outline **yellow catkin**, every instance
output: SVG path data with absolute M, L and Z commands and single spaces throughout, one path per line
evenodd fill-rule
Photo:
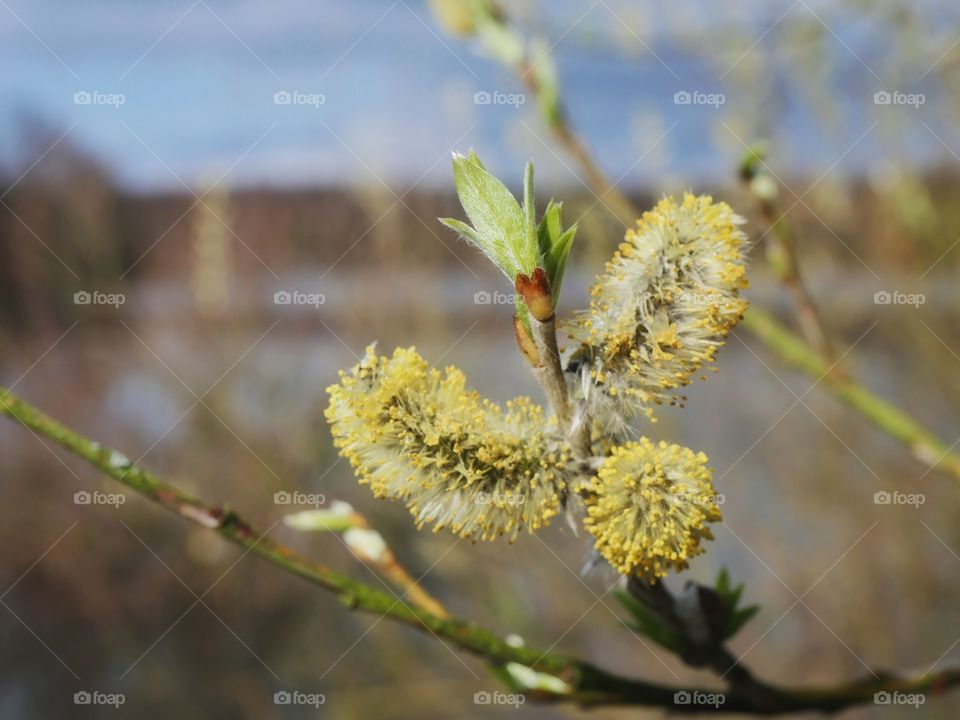
M 567 332 L 578 344 L 573 353 L 584 376 L 577 389 L 590 403 L 595 419 L 619 430 L 627 421 L 639 415 L 652 416 L 654 405 L 683 402 L 676 390 L 690 383 L 703 364 L 709 362 L 746 309 L 747 302 L 738 295 L 745 286 L 745 234 L 737 227 L 744 222 L 727 204 L 687 193 L 680 202 L 668 197 L 639 219 L 591 290 L 591 308 L 578 316 Z
M 666 576 L 670 569 L 680 570 L 687 567 L 688 559 L 702 553 L 701 541 L 713 537 L 706 524 L 721 519 L 706 456 L 679 445 L 643 439 L 613 448 L 589 486 L 585 526 L 594 537 L 597 550 L 622 574 L 636 572 L 651 580 Z
M 544 419 L 543 410 L 523 396 L 507 403 L 505 410 L 467 389 L 463 372 L 451 367 L 442 371 L 430 368 L 413 348 L 396 350 L 391 358 L 377 356 L 372 345 L 361 363 L 348 372 L 341 372 L 339 383 L 328 388 L 331 400 L 326 412 L 337 448 L 356 470 L 360 483 L 369 484 L 376 496 L 404 501 L 419 526 L 431 525 L 437 530 L 446 527 L 466 538 L 490 540 L 503 535 L 513 539 L 521 529 L 536 530 L 557 514 L 564 485 L 563 474 L 570 461 L 569 449 L 557 439 L 555 424 Z

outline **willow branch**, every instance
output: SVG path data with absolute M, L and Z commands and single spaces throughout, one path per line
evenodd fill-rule
M 773 256 L 774 260 L 771 264 L 781 282 L 791 297 L 795 317 L 802 334 L 810 346 L 822 356 L 835 360 L 835 353 L 818 308 L 802 276 L 795 239 L 786 219 L 782 214 L 778 216 L 773 200 L 752 192 L 757 201 L 761 216 L 767 227 L 763 235 L 768 245 L 768 256 Z M 832 372 L 838 372 L 840 368 L 836 366 Z
M 355 556 L 374 571 L 384 577 L 391 584 L 402 592 L 402 597 L 407 598 L 415 605 L 437 616 L 445 619 L 450 617 L 449 613 L 440 601 L 432 596 L 406 569 L 400 562 L 393 551 L 385 542 L 372 553 L 361 543 L 351 541 L 351 534 L 347 530 L 358 529 L 372 533 L 378 540 L 383 541 L 382 536 L 372 528 L 366 517 L 353 510 L 346 518 L 350 526 L 343 531 L 344 543 Z
M 788 363 L 816 378 L 837 398 L 880 430 L 902 442 L 919 462 L 946 472 L 960 480 L 960 456 L 953 449 L 906 413 L 861 385 L 830 372 L 831 362 L 817 353 L 801 339 L 788 330 L 769 314 L 754 306 L 745 313 L 743 325 Z
M 128 461 L 125 456 L 79 434 L 50 417 L 7 390 L 0 387 L 0 411 L 33 432 L 39 439 L 49 438 L 121 484 L 174 513 L 209 530 L 279 568 L 334 593 L 347 608 L 375 614 L 422 630 L 496 664 L 516 663 L 561 677 L 571 689 L 563 694 L 530 689 L 527 694 L 533 699 L 545 702 L 575 702 L 585 706 L 608 705 L 637 705 L 677 709 L 677 694 L 717 694 L 714 690 L 695 687 L 673 687 L 619 676 L 572 657 L 510 644 L 492 632 L 466 620 L 439 616 L 330 569 L 269 538 L 228 508 L 209 504 L 160 480 L 144 469 Z M 735 688 L 724 696 L 724 703 L 682 708 L 706 714 L 741 713 L 769 715 L 806 710 L 834 711 L 873 700 L 875 692 L 899 692 L 926 695 L 960 685 L 960 670 L 954 668 L 911 676 L 889 675 L 831 687 L 800 689 L 787 689 L 764 685 L 762 693 L 753 693 Z
M 960 456 L 934 434 L 899 408 L 845 377 L 825 356 L 785 327 L 763 308 L 752 304 L 743 325 L 787 363 L 794 365 L 818 380 L 825 380 L 822 384 L 849 407 L 881 430 L 905 444 L 914 458 L 928 466 L 945 472 L 960 480 Z M 610 209 L 629 226 L 640 214 L 630 201 L 604 174 L 571 127 L 565 110 L 558 99 L 555 114 L 546 120 L 556 139 L 578 162 L 594 194 L 601 199 L 609 199 Z M 542 90 L 528 62 L 524 61 L 516 68 L 519 78 L 533 94 L 538 96 Z M 501 12 L 496 18 L 507 28 L 509 23 Z
M 598 200 L 604 203 L 625 226 L 630 227 L 635 223 L 638 214 L 630 201 L 613 184 L 595 161 L 584 143 L 573 129 L 568 119 L 566 110 L 558 105 L 555 112 L 548 123 L 549 128 L 553 136 L 564 150 L 574 159 L 583 172 L 587 185 L 593 190 Z M 517 66 L 518 77 L 534 95 L 538 95 L 541 90 L 536 74 L 526 59 Z
M 534 373 L 548 397 L 560 424 L 567 435 L 577 459 L 586 460 L 591 455 L 589 422 L 583 417 L 578 417 L 571 406 L 569 392 L 561 363 L 556 333 L 556 324 L 554 316 L 545 322 L 530 317 L 531 328 L 535 344 L 538 350 L 541 366 L 534 368 Z

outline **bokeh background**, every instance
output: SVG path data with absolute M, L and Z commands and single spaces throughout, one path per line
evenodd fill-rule
M 589 545 L 560 524 L 513 544 L 475 545 L 415 530 L 404 508 L 374 500 L 333 452 L 323 415 L 326 387 L 376 339 L 384 350 L 415 343 L 428 361 L 462 366 L 474 387 L 497 401 L 537 390 L 513 345 L 510 306 L 481 299 L 510 289 L 481 257 L 436 222 L 437 215 L 463 216 L 452 192 L 449 153 L 476 148 L 490 169 L 517 188 L 525 160 L 535 160 L 541 205 L 554 196 L 580 226 L 561 310 L 583 306 L 590 280 L 623 235 L 624 226 L 583 182 L 577 163 L 554 142 L 529 94 L 510 104 L 477 104 L 474 93 L 527 93 L 513 73 L 437 22 L 424 0 L 68 2 L 0 0 L 0 370 L 4 384 L 63 421 L 212 502 L 227 502 L 278 538 L 353 576 L 379 584 L 334 536 L 301 535 L 277 522 L 294 508 L 273 502 L 278 491 L 301 491 L 349 501 L 377 526 L 415 576 L 457 614 L 624 673 L 665 681 L 709 681 L 623 628 L 608 572 L 580 573 Z M 740 1 L 520 0 L 503 4 L 511 24 L 549 49 L 572 124 L 610 178 L 640 207 L 682 189 L 714 192 L 749 217 L 754 238 L 765 230 L 736 174 L 747 146 L 763 140 L 799 247 L 804 275 L 849 373 L 953 442 L 960 431 L 960 343 L 956 297 L 960 233 L 960 8 L 946 0 Z M 634 710 L 477 706 L 473 693 L 496 687 L 483 665 L 405 627 L 344 611 L 334 598 L 129 495 L 120 507 L 75 504 L 75 492 L 119 492 L 89 468 L 19 427 L 1 423 L 0 543 L 3 548 L 0 619 L 0 713 L 3 717 L 278 718 L 639 717 L 656 714 Z M 788 683 L 831 682 L 885 667 L 927 669 L 960 659 L 960 538 L 955 481 L 912 460 L 906 450 L 842 407 L 810 378 L 791 371 L 745 331 L 738 331 L 720 355 L 718 376 L 690 388 L 686 409 L 665 409 L 648 432 L 707 452 L 726 503 L 716 539 L 686 575 L 708 583 L 724 565 L 763 609 L 731 644 L 766 679 Z M 753 250 L 750 297 L 790 321 L 790 301 L 765 262 L 762 242 Z M 953 718 L 957 696 L 929 700 L 921 709 L 866 706 L 849 718 Z M 273 692 L 286 689 L 325 693 L 321 709 L 275 706 Z M 120 710 L 75 706 L 75 691 L 124 692 Z M 874 492 L 922 493 L 920 507 L 876 505 Z M 924 294 L 921 306 L 876 305 L 878 290 Z M 320 306 L 277 305 L 275 292 L 322 293 Z M 676 104 L 681 91 L 723 95 L 712 105 Z M 123 294 L 123 304 L 77 304 L 82 293 Z M 911 104 L 877 104 L 877 91 L 924 97 Z

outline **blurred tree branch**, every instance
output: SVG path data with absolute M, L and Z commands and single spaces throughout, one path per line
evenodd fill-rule
M 0 387 L 0 411 L 41 438 L 49 438 L 115 480 L 165 508 L 216 533 L 249 552 L 286 571 L 334 593 L 346 607 L 384 616 L 427 632 L 498 666 L 514 663 L 557 676 L 569 686 L 568 693 L 529 688 L 522 690 L 532 699 L 544 702 L 574 702 L 583 706 L 632 705 L 678 709 L 678 697 L 718 694 L 717 690 L 692 687 L 674 687 L 618 676 L 581 659 L 511 644 L 490 631 L 467 620 L 443 617 L 390 595 L 304 557 L 288 547 L 269 538 L 229 508 L 211 505 L 162 481 L 121 454 L 79 434 L 50 417 L 6 389 Z M 876 693 L 889 692 L 925 695 L 960 685 L 960 669 L 954 668 L 914 675 L 886 674 L 831 687 L 789 689 L 761 683 L 736 662 L 737 671 L 724 674 L 728 684 L 722 704 L 683 705 L 683 709 L 705 714 L 742 713 L 769 715 L 807 710 L 836 711 L 853 705 L 874 701 Z M 706 663 L 691 657 L 683 657 L 688 664 L 726 671 L 730 653 L 716 647 Z M 655 591 L 667 613 L 670 607 L 662 588 Z

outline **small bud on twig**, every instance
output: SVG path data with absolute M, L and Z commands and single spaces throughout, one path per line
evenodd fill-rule
M 534 341 L 523 322 L 517 315 L 514 315 L 513 322 L 516 342 L 521 352 L 533 367 L 540 367 L 542 363 L 539 352 Z
M 531 276 L 521 273 L 516 276 L 515 285 L 517 292 L 523 299 L 532 316 L 542 322 L 550 320 L 554 314 L 550 285 L 545 270 L 539 267 L 534 269 Z

